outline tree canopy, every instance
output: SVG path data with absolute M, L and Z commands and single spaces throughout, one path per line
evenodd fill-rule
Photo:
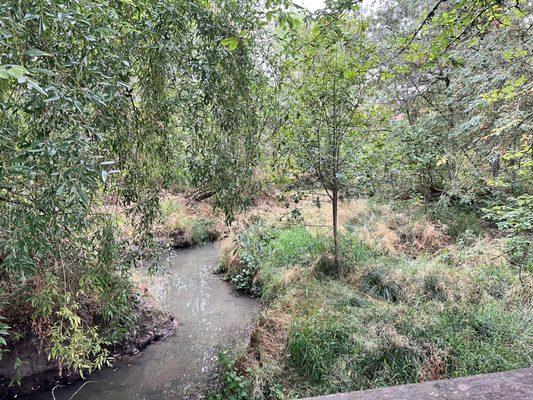
M 0 3 L 0 349 L 16 338 L 17 327 L 31 326 L 37 336 L 49 344 L 46 350 L 59 364 L 74 370 L 98 368 L 107 362 L 109 344 L 119 342 L 132 326 L 132 296 L 128 277 L 136 259 L 147 256 L 153 244 L 153 224 L 160 213 L 159 198 L 162 189 L 184 189 L 205 194 L 228 223 L 275 185 L 288 189 L 323 191 L 331 203 L 335 263 L 339 261 L 337 234 L 337 205 L 344 195 L 377 195 L 443 206 L 457 205 L 475 210 L 512 238 L 509 249 L 521 271 L 531 257 L 532 108 L 531 5 L 525 0 L 389 0 L 370 2 L 329 0 L 324 9 L 311 14 L 287 1 L 211 0 L 59 0 L 22 0 Z M 120 236 L 109 205 L 122 206 L 136 230 L 130 238 Z M 86 311 L 99 303 L 98 316 Z

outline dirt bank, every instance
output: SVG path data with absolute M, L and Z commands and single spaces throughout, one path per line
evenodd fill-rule
M 3 355 L 0 365 L 0 399 L 6 399 L 19 398 L 38 391 L 50 389 L 57 385 L 68 384 L 80 379 L 79 373 L 63 371 L 61 378 L 58 373 L 58 366 L 56 361 L 49 361 L 46 352 L 41 350 L 35 335 L 31 332 L 26 338 L 10 348 Z M 136 333 L 125 339 L 124 342 L 110 349 L 115 360 L 120 360 L 136 354 L 154 341 L 164 338 L 173 332 L 177 324 L 173 316 L 160 310 L 152 299 L 143 299 L 136 307 L 137 318 Z M 21 385 L 10 385 L 14 363 L 17 357 L 23 362 L 19 369 Z

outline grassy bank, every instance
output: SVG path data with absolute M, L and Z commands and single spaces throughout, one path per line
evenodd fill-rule
M 224 225 L 221 220 L 220 216 L 215 215 L 209 203 L 191 201 L 180 195 L 167 194 L 160 200 L 161 214 L 155 228 L 156 236 L 170 239 L 173 246 L 178 248 L 196 245 L 215 240 L 221 234 L 224 229 Z
M 324 228 L 328 210 L 303 206 L 299 212 L 285 213 L 281 210 L 259 211 L 224 244 L 221 266 L 227 277 L 237 288 L 260 297 L 267 306 L 258 320 L 248 351 L 225 363 L 227 372 L 219 396 L 246 399 L 273 399 L 292 398 L 507 370 L 531 366 L 533 341 L 531 300 L 533 281 L 530 270 L 523 275 L 524 286 L 520 284 L 516 270 L 510 266 L 504 251 L 505 239 L 493 237 L 474 216 L 468 215 L 452 227 L 427 219 L 417 207 L 409 207 L 410 212 L 388 205 L 353 200 L 341 206 L 342 235 L 341 240 L 342 260 L 337 267 L 332 261 L 330 231 Z

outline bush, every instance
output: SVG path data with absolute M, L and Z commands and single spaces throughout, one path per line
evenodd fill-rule
M 219 383 L 219 389 L 217 393 L 214 393 L 209 396 L 209 400 L 247 400 L 252 398 L 250 393 L 251 391 L 251 382 L 243 375 L 238 371 L 232 358 L 223 350 L 219 355 L 219 360 L 221 367 L 221 371 Z
M 209 219 L 199 218 L 194 220 L 190 223 L 191 239 L 194 244 L 202 244 L 206 242 L 210 239 L 210 229 L 213 224 Z
M 251 226 L 248 231 L 238 236 L 238 252 L 239 262 L 238 267 L 229 271 L 228 276 L 230 281 L 234 286 L 238 290 L 255 295 L 259 293 L 259 289 L 255 278 L 260 265 L 263 260 L 268 258 L 267 253 L 270 251 L 269 244 L 271 237 L 271 231 L 259 221 Z

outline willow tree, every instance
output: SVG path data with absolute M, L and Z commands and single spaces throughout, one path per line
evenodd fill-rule
M 381 108 L 371 97 L 374 87 L 372 72 L 378 62 L 375 46 L 368 41 L 365 35 L 368 26 L 365 20 L 353 14 L 341 18 L 324 16 L 317 19 L 310 27 L 306 26 L 301 29 L 297 38 L 290 43 L 288 51 L 292 54 L 285 67 L 285 101 L 288 111 L 288 122 L 281 133 L 288 142 L 292 153 L 305 172 L 311 173 L 330 199 L 332 206 L 332 226 L 335 264 L 339 263 L 338 214 L 339 195 L 344 188 L 355 183 L 357 171 L 352 168 L 364 153 L 373 133 L 372 122 L 381 112 Z
M 235 24 L 254 30 L 257 14 L 249 12 L 254 2 L 228 1 L 135 0 L 126 2 L 21 0 L 0 3 L 0 193 L 0 357 L 4 346 L 19 339 L 12 332 L 27 333 L 32 326 L 48 353 L 62 365 L 74 369 L 98 367 L 106 360 L 105 344 L 120 340 L 132 322 L 132 301 L 127 276 L 132 257 L 124 257 L 130 245 L 115 235 L 111 217 L 103 209 L 104 193 L 112 195 L 135 216 L 139 232 L 136 245 L 148 239 L 150 224 L 158 213 L 158 191 L 165 173 L 170 169 L 167 149 L 175 138 L 176 124 L 191 124 L 183 117 L 191 106 L 199 105 L 189 94 L 197 90 L 207 95 L 217 88 L 216 70 L 230 70 L 237 76 L 251 65 L 239 58 L 229 59 L 225 40 L 234 33 Z M 229 111 L 224 98 L 204 95 L 203 104 L 213 110 Z
M 214 12 L 216 17 L 214 23 L 206 29 L 199 42 L 204 51 L 190 68 L 189 72 L 199 84 L 190 92 L 190 99 L 186 112 L 181 115 L 185 127 L 187 164 L 192 185 L 210 196 L 215 207 L 223 212 L 228 221 L 249 202 L 253 184 L 252 176 L 259 157 L 259 143 L 258 136 L 262 130 L 259 121 L 259 105 L 262 82 L 262 71 L 256 67 L 256 52 L 259 17 L 259 10 L 253 2 L 227 2 L 220 5 Z

